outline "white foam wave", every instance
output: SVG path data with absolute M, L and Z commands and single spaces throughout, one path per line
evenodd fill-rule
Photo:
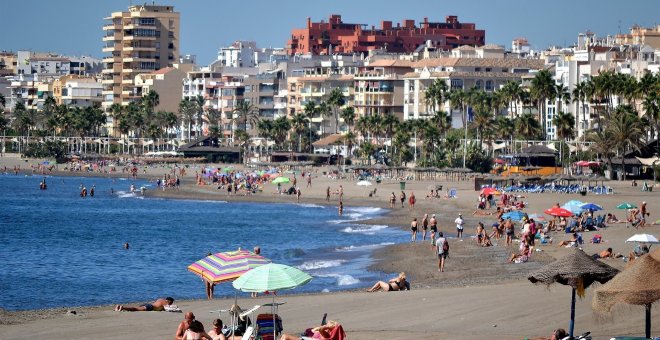
M 396 244 L 392 242 L 384 242 L 382 243 L 376 244 L 372 244 L 357 246 L 349 246 L 336 248 L 336 251 L 343 252 L 360 251 L 367 250 L 371 250 L 379 248 L 386 246 Z
M 339 266 L 343 263 L 347 261 L 344 260 L 317 260 L 315 261 L 311 261 L 305 262 L 299 266 L 298 267 L 299 269 L 304 270 L 311 270 L 318 269 L 335 267 Z
M 311 208 L 324 208 L 324 206 L 319 205 L 315 204 L 305 203 L 301 203 L 299 204 L 295 204 L 302 207 Z
M 383 211 L 383 209 L 378 207 L 349 207 L 345 209 L 348 212 L 354 212 L 362 214 L 375 214 L 379 213 Z
M 117 196 L 120 198 L 132 198 L 143 199 L 145 198 L 137 193 L 133 193 L 124 191 L 116 191 Z
M 346 233 L 356 233 L 373 234 L 378 231 L 389 227 L 386 225 L 367 225 L 357 224 L 343 229 L 342 231 Z
M 335 274 L 331 273 L 333 274 L 327 274 L 317 275 L 315 276 L 323 277 L 327 277 L 336 278 L 337 280 L 337 285 L 339 286 L 343 286 L 354 285 L 362 281 L 350 275 L 340 274 Z

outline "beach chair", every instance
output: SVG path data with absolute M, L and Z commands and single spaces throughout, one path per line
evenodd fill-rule
M 275 325 L 273 322 L 273 314 L 259 314 L 256 321 L 257 329 L 257 334 L 261 339 L 266 340 L 274 340 L 274 332 L 279 336 L 283 329 L 282 325 L 282 321 L 278 314 L 275 315 Z
M 457 189 L 453 188 L 451 188 L 448 195 L 448 198 L 457 198 Z

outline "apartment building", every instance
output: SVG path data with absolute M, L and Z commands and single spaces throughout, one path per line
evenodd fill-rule
M 647 45 L 655 49 L 660 49 L 660 25 L 650 28 L 641 27 L 636 25 L 631 28 L 629 34 L 622 34 L 616 35 L 616 42 L 621 45 Z
M 9 90 L 10 95 L 6 99 L 6 106 L 11 112 L 18 102 L 22 102 L 28 110 L 39 110 L 42 108 L 46 98 L 52 95 L 52 85 L 53 79 L 52 77 L 33 75 L 29 74 L 27 75 L 21 74 L 14 77 L 10 77 Z
M 187 75 L 187 71 L 191 71 L 194 64 L 175 64 L 174 67 L 168 67 L 148 73 L 138 74 L 135 78 L 135 88 L 134 92 L 136 96 L 142 97 L 147 95 L 151 91 L 155 91 L 159 96 L 159 103 L 154 109 L 157 111 L 177 112 L 182 98 L 181 84 Z
M 4 51 L 0 51 L 0 76 L 6 76 L 13 75 L 17 74 L 17 54 L 12 52 Z
M 433 109 L 426 104 L 424 96 L 427 87 L 437 79 L 445 81 L 449 89 L 459 89 L 468 90 L 474 88 L 490 91 L 494 91 L 509 81 L 522 81 L 522 77 L 526 74 L 543 69 L 545 64 L 543 60 L 531 59 L 505 58 L 503 53 L 495 58 L 493 53 L 475 52 L 474 57 L 447 57 L 428 59 L 417 61 L 412 64 L 414 71 L 404 75 L 404 120 L 413 119 L 427 119 L 434 115 Z M 452 112 L 448 102 L 440 110 L 452 113 L 453 126 L 459 128 L 462 124 L 462 119 L 459 112 Z M 475 57 L 479 55 L 489 55 L 485 58 Z
M 260 119 L 275 119 L 277 111 L 275 107 L 275 97 L 280 89 L 280 85 L 286 88 L 286 82 L 285 73 L 281 70 L 276 70 L 269 72 L 261 73 L 254 76 L 249 76 L 244 79 L 244 97 L 245 101 L 257 107 L 259 111 L 259 115 Z
M 74 75 L 67 75 L 54 80 L 52 84 L 52 94 L 55 100 L 58 105 L 67 105 L 81 107 L 86 107 L 93 106 L 100 107 L 103 99 L 102 94 L 103 86 L 96 78 Z
M 372 25 L 370 29 L 366 25 L 353 23 L 344 23 L 340 15 L 334 14 L 329 17 L 328 22 L 312 22 L 311 18 L 307 18 L 307 24 L 305 28 L 291 30 L 291 37 L 287 43 L 287 50 L 290 55 L 301 54 L 329 55 L 336 54 L 367 53 L 372 50 L 384 49 L 390 52 L 403 53 L 411 53 L 421 45 L 429 41 L 440 48 L 446 50 L 464 45 L 481 46 L 485 44 L 485 30 L 479 30 L 474 23 L 463 23 L 459 21 L 457 16 L 447 16 L 444 22 L 430 22 L 426 17 L 418 27 L 413 20 L 405 20 L 394 27 L 391 21 L 382 21 L 379 29 Z
M 354 99 L 354 76 L 362 65 L 362 61 L 344 56 L 334 56 L 328 60 L 319 61 L 316 65 L 308 66 L 293 70 L 291 74 L 287 79 L 287 99 L 289 116 L 305 112 L 305 106 L 310 102 L 317 104 L 327 100 L 330 94 L 335 88 L 339 88 L 344 98 L 345 107 L 353 103 Z M 319 113 L 315 113 L 311 119 L 313 131 L 322 136 L 342 129 L 343 120 L 339 119 L 339 126 L 335 126 L 336 122 L 334 118 L 326 117 Z
M 106 109 L 113 104 L 117 103 L 125 105 L 132 101 L 139 100 L 141 96 L 135 89 L 135 77 L 141 73 L 150 73 L 171 66 L 179 60 L 179 46 L 180 12 L 175 12 L 173 6 L 144 5 L 128 6 L 128 11 L 120 12 L 114 12 L 105 19 L 108 23 L 103 27 L 104 33 L 102 50 L 105 54 L 102 82 L 104 86 L 104 96 L 103 107 Z
M 399 120 L 403 120 L 403 90 L 404 82 L 403 75 L 413 71 L 412 65 L 412 61 L 393 59 L 395 60 L 379 60 L 370 62 L 357 73 L 354 77 L 354 98 L 353 105 L 355 109 L 356 116 L 394 114 Z
M 70 60 L 69 58 L 51 54 L 39 54 L 29 51 L 17 51 L 17 66 L 16 73 L 19 75 L 32 75 L 37 74 L 43 76 L 48 76 L 65 75 L 70 74 Z

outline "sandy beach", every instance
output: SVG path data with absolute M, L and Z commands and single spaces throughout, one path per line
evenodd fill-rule
M 360 291 L 303 295 L 295 295 L 295 290 L 278 294 L 277 300 L 286 302 L 280 309 L 286 333 L 296 334 L 317 325 L 324 313 L 342 324 L 350 339 L 518 339 L 548 336 L 555 328 L 567 328 L 570 303 L 570 289 L 565 286 L 535 286 L 526 279 L 528 273 L 562 256 L 568 249 L 556 247 L 556 243 L 568 238 L 568 234 L 553 234 L 554 245 L 541 246 L 528 263 L 510 264 L 505 261 L 517 247 L 505 247 L 503 241 L 494 241 L 495 247 L 479 248 L 470 236 L 474 235 L 477 222 L 483 221 L 486 226 L 495 221 L 495 216 L 474 216 L 478 193 L 472 181 L 406 181 L 406 194 L 414 193 L 418 201 L 414 209 L 396 207 L 381 217 L 365 223 L 385 224 L 407 230 L 413 217 L 421 219 L 425 213 L 436 214 L 439 219 L 439 229 L 450 236 L 456 236 L 453 221 L 460 211 L 466 219 L 464 240 L 450 239 L 452 251 L 444 273 L 437 272 L 437 262 L 429 241 L 412 243 L 408 241 L 377 250 L 372 269 L 389 273 L 406 272 L 412 284 L 412 291 L 381 293 L 368 293 Z M 112 312 L 112 306 L 72 307 L 53 310 L 0 313 L 0 339 L 19 339 L 36 337 L 49 339 L 118 338 L 172 338 L 183 315 L 177 313 L 155 312 Z M 389 208 L 388 198 L 391 193 L 400 194 L 399 180 L 387 180 L 369 187 L 359 187 L 354 178 L 334 179 L 323 175 L 324 168 L 314 168 L 311 189 L 298 175 L 297 180 L 302 192 L 301 202 L 337 206 L 338 197 L 333 194 L 329 203 L 325 199 L 327 186 L 333 192 L 343 185 L 345 206 L 368 206 Z M 638 205 L 646 200 L 650 212 L 649 223 L 660 218 L 657 192 L 641 192 L 639 187 L 631 187 L 629 182 L 606 182 L 614 189 L 614 195 L 529 194 L 522 198 L 528 205 L 525 212 L 541 214 L 555 203 L 562 204 L 572 199 L 596 203 L 623 219 L 625 212 L 614 208 L 623 201 Z M 591 331 L 598 340 L 617 335 L 643 335 L 644 309 L 635 307 L 618 308 L 613 319 L 597 320 L 591 310 L 591 296 L 593 289 L 589 288 L 584 299 L 578 300 L 576 314 L 576 332 Z M 248 196 L 231 196 L 211 185 L 194 185 L 194 167 L 191 167 L 179 190 L 149 190 L 146 195 L 152 197 L 233 201 L 278 202 L 296 202 L 296 196 L 277 195 L 275 185 L 266 184 L 263 192 Z M 605 243 L 595 245 L 588 243 L 592 233 L 584 233 L 585 243 L 583 248 L 588 255 L 612 246 L 615 253 L 627 254 L 634 247 L 624 241 L 635 233 L 648 233 L 658 236 L 659 226 L 651 226 L 641 230 L 626 228 L 626 224 L 614 224 L 600 232 Z M 209 311 L 230 307 L 232 301 L 216 299 L 212 301 L 175 301 L 183 311 L 192 311 L 207 328 L 218 315 Z M 433 183 L 457 189 L 457 199 L 426 199 L 427 187 Z M 11 168 L 18 163 L 30 174 L 29 165 L 39 161 L 14 158 L 0 158 L 0 166 Z M 147 167 L 147 174 L 140 172 L 138 179 L 154 179 L 169 171 L 167 167 Z M 241 294 L 239 304 L 245 308 L 271 301 L 269 297 L 250 298 Z M 52 175 L 95 176 L 127 176 L 127 174 L 105 174 L 55 171 Z M 620 259 L 605 259 L 606 263 L 620 269 L 626 264 Z M 653 323 L 655 335 L 660 331 L 660 320 Z M 369 198 L 369 192 L 375 188 L 377 194 Z M 67 314 L 67 310 L 76 310 L 76 315 Z M 225 314 L 220 316 L 224 320 L 229 317 Z

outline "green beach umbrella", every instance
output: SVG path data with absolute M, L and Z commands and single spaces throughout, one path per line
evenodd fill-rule
M 254 292 L 277 291 L 281 290 L 292 289 L 305 284 L 311 281 L 312 277 L 306 273 L 296 268 L 280 264 L 270 263 L 248 271 L 237 279 L 232 283 L 233 287 L 244 292 Z M 278 327 L 276 321 L 276 312 L 275 294 L 273 294 L 273 303 L 271 304 L 273 319 L 273 333 L 275 340 L 277 337 Z
M 286 177 L 277 177 L 276 179 L 272 181 L 273 184 L 288 183 L 290 182 L 290 179 Z
M 637 206 L 633 204 L 625 202 L 624 202 L 620 204 L 615 208 L 620 209 L 630 209 L 637 208 Z
M 270 263 L 258 267 L 251 270 L 242 275 L 237 279 L 233 283 L 234 288 L 247 292 L 257 292 L 274 291 L 290 289 L 306 284 L 313 278 L 310 275 L 294 267 L 274 263 Z

